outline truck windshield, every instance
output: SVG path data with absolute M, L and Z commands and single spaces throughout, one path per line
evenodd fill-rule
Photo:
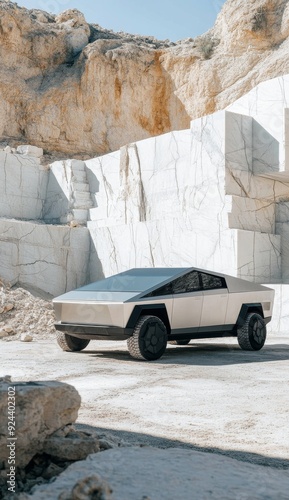
M 113 291 L 117 292 L 121 291 L 126 292 L 140 292 L 151 288 L 168 280 L 185 271 L 187 269 L 181 268 L 145 268 L 141 269 L 133 269 L 110 277 L 90 284 L 80 288 L 79 291 Z

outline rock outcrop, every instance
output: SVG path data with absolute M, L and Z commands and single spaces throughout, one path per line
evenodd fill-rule
M 75 388 L 67 384 L 52 381 L 46 382 L 28 382 L 24 383 L 16 382 L 11 382 L 6 379 L 0 381 L 0 413 L 1 417 L 0 438 L 0 465 L 1 469 L 8 468 L 7 459 L 9 454 L 8 443 L 8 437 L 13 440 L 13 436 L 17 437 L 17 448 L 16 467 L 23 468 L 29 464 L 29 463 L 36 454 L 43 452 L 45 445 L 49 450 L 48 438 L 61 428 L 76 421 L 81 400 L 79 395 Z M 9 387 L 13 387 L 13 392 L 15 395 L 15 413 L 13 413 L 15 421 L 15 430 L 8 434 L 8 422 L 14 421 L 12 417 L 8 421 L 8 391 L 10 396 Z M 61 441 L 63 446 L 63 438 Z
M 78 431 L 72 425 L 76 420 L 80 406 L 80 397 L 75 388 L 70 385 L 55 381 L 35 382 L 12 382 L 10 376 L 0 378 L 0 498 L 12 498 L 12 492 L 29 491 L 34 485 L 43 483 L 58 475 L 69 465 L 74 461 L 83 460 L 90 454 L 98 452 L 104 448 L 95 433 Z
M 18 139 L 44 148 L 76 155 L 96 155 L 115 150 L 127 143 L 171 131 L 188 128 L 190 120 L 226 107 L 260 82 L 289 72 L 288 52 L 289 18 L 288 0 L 227 0 L 213 28 L 202 36 L 175 43 L 158 41 L 150 37 L 140 37 L 106 30 L 97 25 L 88 24 L 79 10 L 73 9 L 56 16 L 37 10 L 27 10 L 12 2 L 1 0 L 0 5 L 0 136 Z
M 264 500 L 268 498 L 285 500 L 288 496 L 289 481 L 287 471 L 267 468 L 253 464 L 245 463 L 217 454 L 205 453 L 185 449 L 173 448 L 163 450 L 149 447 L 143 448 L 132 448 L 109 450 L 103 453 L 90 455 L 87 460 L 73 464 L 52 483 L 34 488 L 30 495 L 23 495 L 21 500 L 56 500 L 76 500 L 94 498 L 105 500 L 134 500 L 138 499 L 149 500 L 173 500 L 177 499 L 188 500 L 195 498 L 209 498 L 213 500 L 226 500 L 237 498 Z

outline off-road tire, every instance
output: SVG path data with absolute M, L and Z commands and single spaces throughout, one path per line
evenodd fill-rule
M 186 339 L 188 340 L 172 340 L 168 342 L 169 344 L 174 345 L 180 345 L 180 346 L 184 345 L 188 345 L 190 341 L 190 339 Z
M 141 316 L 137 322 L 132 335 L 127 341 L 128 349 L 131 356 L 136 359 L 151 361 L 159 359 L 165 352 L 167 344 L 167 330 L 165 325 L 158 317 L 145 315 L 147 316 Z
M 245 322 L 242 327 L 237 330 L 237 335 L 239 346 L 244 350 L 260 350 L 264 346 L 266 338 L 266 325 L 264 320 L 260 314 L 252 312 L 247 315 Z
M 74 352 L 83 350 L 88 344 L 89 344 L 90 340 L 82 339 L 74 337 L 59 331 L 58 330 L 56 336 L 58 345 L 60 346 L 62 350 L 70 352 Z

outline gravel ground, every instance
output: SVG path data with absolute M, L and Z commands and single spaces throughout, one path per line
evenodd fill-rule
M 41 339 L 50 338 L 55 331 L 54 326 L 55 319 L 51 299 L 47 300 L 38 296 L 36 292 L 32 294 L 27 290 L 20 287 L 12 287 L 0 279 L 0 338 L 4 341 L 8 341 L 19 340 L 23 334 L 28 334 L 33 338 Z
M 41 380 L 54 379 L 70 383 L 76 387 L 82 398 L 82 404 L 77 423 L 80 428 L 93 427 L 97 432 L 116 436 L 127 443 L 149 445 L 166 448 L 174 446 L 217 452 L 242 460 L 279 468 L 289 468 L 289 397 L 288 393 L 289 373 L 289 337 L 270 336 L 264 348 L 258 352 L 247 352 L 240 350 L 234 338 L 225 343 L 221 340 L 192 342 L 188 347 L 169 346 L 163 358 L 155 362 L 141 362 L 130 357 L 125 342 L 94 341 L 81 353 L 67 353 L 60 350 L 53 335 L 49 340 L 38 340 L 37 336 L 32 343 L 12 342 L 2 342 L 0 375 L 11 374 L 14 380 Z

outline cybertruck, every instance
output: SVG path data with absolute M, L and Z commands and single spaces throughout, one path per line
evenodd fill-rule
M 185 345 L 192 339 L 228 337 L 236 337 L 241 348 L 245 350 L 260 350 L 266 341 L 266 324 L 271 320 L 274 297 L 274 290 L 263 286 L 227 275 L 194 268 L 136 268 L 87 285 L 55 298 L 53 302 L 57 321 L 55 325 L 58 344 L 65 351 L 80 351 L 86 347 L 90 340 L 127 340 L 128 349 L 133 358 L 144 360 L 156 360 L 164 354 L 168 342 L 172 344 Z

